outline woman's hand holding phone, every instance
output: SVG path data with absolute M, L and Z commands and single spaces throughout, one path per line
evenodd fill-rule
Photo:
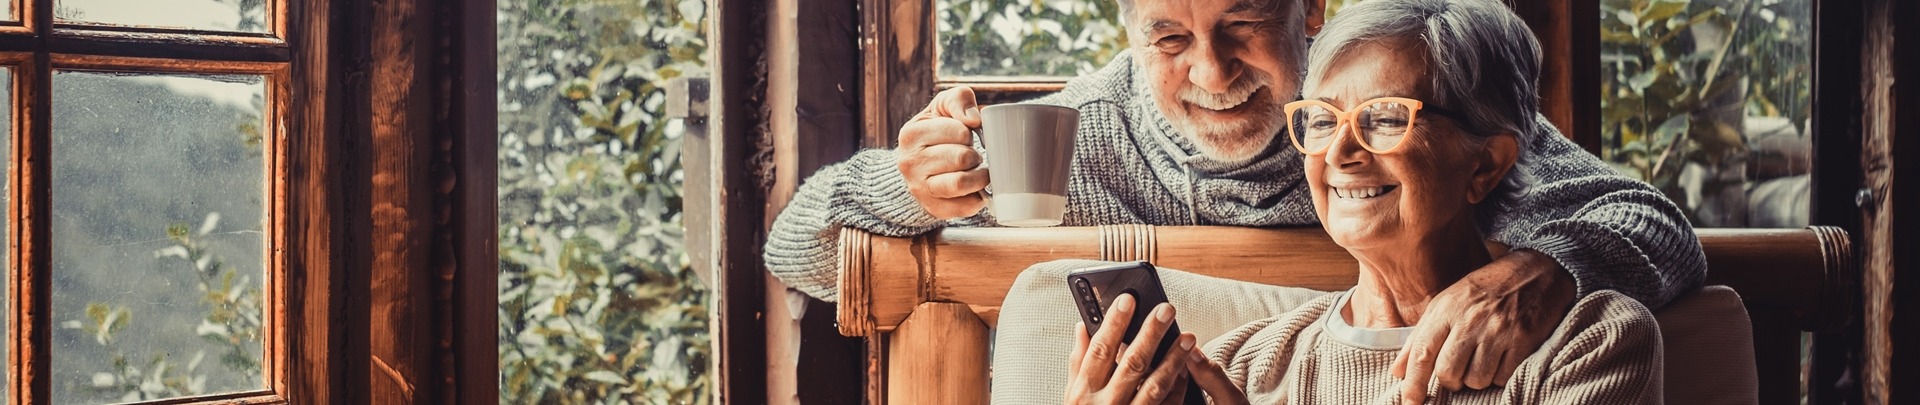
M 1135 299 L 1128 293 L 1114 299 L 1098 329 L 1089 336 L 1084 322 L 1076 325 L 1076 344 L 1069 363 L 1070 382 L 1066 402 L 1072 404 L 1178 404 L 1184 399 L 1188 385 L 1188 356 L 1194 351 L 1196 337 L 1189 332 L 1170 337 L 1176 339 L 1175 350 L 1167 350 L 1164 360 L 1155 363 L 1153 356 L 1175 315 L 1173 307 L 1162 302 L 1152 309 L 1130 344 L 1121 343 L 1135 312 Z

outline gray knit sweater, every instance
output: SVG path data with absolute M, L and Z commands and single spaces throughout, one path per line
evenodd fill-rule
M 1284 140 L 1276 140 L 1256 158 L 1242 164 L 1229 164 L 1203 157 L 1155 108 L 1147 79 L 1138 73 L 1131 53 L 1123 53 L 1100 71 L 1070 80 L 1064 90 L 1035 102 L 1073 107 L 1081 112 L 1069 185 L 1068 206 L 1063 226 L 1086 226 L 1106 224 L 1292 226 L 1318 224 L 1303 174 L 1303 157 Z M 1602 289 L 1617 290 L 1654 308 L 1703 282 L 1705 263 L 1697 238 L 1677 207 L 1649 185 L 1621 176 L 1562 136 L 1540 136 L 1527 146 L 1534 181 L 1493 217 L 1492 238 L 1518 249 L 1533 249 L 1554 258 L 1572 273 L 1581 296 Z M 921 208 L 908 192 L 893 149 L 864 150 L 843 163 L 825 167 L 809 178 L 775 221 L 764 251 L 767 268 L 787 285 L 826 301 L 837 301 L 837 235 L 847 225 L 886 236 L 912 236 L 944 226 L 993 226 L 988 210 L 969 218 L 942 222 Z
M 1604 291 L 1581 298 L 1539 349 L 1522 361 L 1510 379 L 1486 389 L 1449 392 L 1430 384 L 1430 404 L 1659 404 L 1663 398 L 1663 350 L 1660 330 L 1651 313 L 1637 302 L 1611 291 Z M 1332 293 L 1277 317 L 1254 322 L 1214 339 L 1208 346 L 1209 357 L 1225 368 L 1230 379 L 1246 393 L 1251 404 L 1399 404 L 1402 381 L 1389 371 L 1404 341 L 1341 338 L 1339 332 L 1355 330 L 1340 319 L 1341 293 Z

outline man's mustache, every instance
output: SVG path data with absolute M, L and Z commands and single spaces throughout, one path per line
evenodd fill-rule
M 1239 106 L 1249 100 L 1256 91 L 1269 85 L 1269 78 L 1260 72 L 1250 70 L 1243 73 L 1234 82 L 1225 93 L 1212 93 L 1202 89 L 1188 82 L 1177 95 L 1181 100 L 1205 108 L 1216 110 L 1224 110 Z

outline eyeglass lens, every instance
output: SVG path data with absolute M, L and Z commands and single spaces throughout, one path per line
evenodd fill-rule
M 1360 135 L 1359 139 L 1374 150 L 1383 151 L 1392 149 L 1404 138 L 1411 127 L 1413 114 L 1411 108 L 1399 102 L 1383 101 L 1363 106 L 1354 113 L 1353 129 Z M 1318 151 L 1327 147 L 1339 135 L 1342 128 L 1338 111 L 1317 105 L 1310 105 L 1295 110 L 1290 120 L 1291 134 L 1301 146 L 1310 151 Z

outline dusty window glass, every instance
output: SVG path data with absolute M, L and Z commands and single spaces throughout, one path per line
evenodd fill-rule
M 258 76 L 174 76 L 57 72 L 52 82 L 51 205 L 52 271 L 52 391 L 54 403 L 120 402 L 263 389 L 262 340 L 266 247 L 263 142 L 264 81 Z
M 267 32 L 266 0 L 56 0 L 55 17 L 59 22 L 99 23 L 117 25 L 181 28 L 201 30 L 243 32 Z
M 1075 76 L 1096 71 L 1127 47 L 1125 34 L 1122 29 L 1117 2 L 1111 0 L 936 0 L 934 21 L 937 34 L 938 74 L 943 77 L 970 76 Z
M 1650 182 L 1681 206 L 1694 225 L 1702 227 L 1802 227 L 1808 224 L 1812 141 L 1808 131 L 1811 108 L 1811 3 L 1807 0 L 1607 0 L 1601 2 L 1602 118 L 1603 157 L 1624 174 Z
M 707 75 L 706 2 L 699 0 L 641 0 L 610 2 L 498 1 L 499 309 L 500 392 L 503 403 L 711 403 L 708 288 L 693 274 L 683 248 L 681 146 L 683 129 L 664 115 L 667 79 Z

